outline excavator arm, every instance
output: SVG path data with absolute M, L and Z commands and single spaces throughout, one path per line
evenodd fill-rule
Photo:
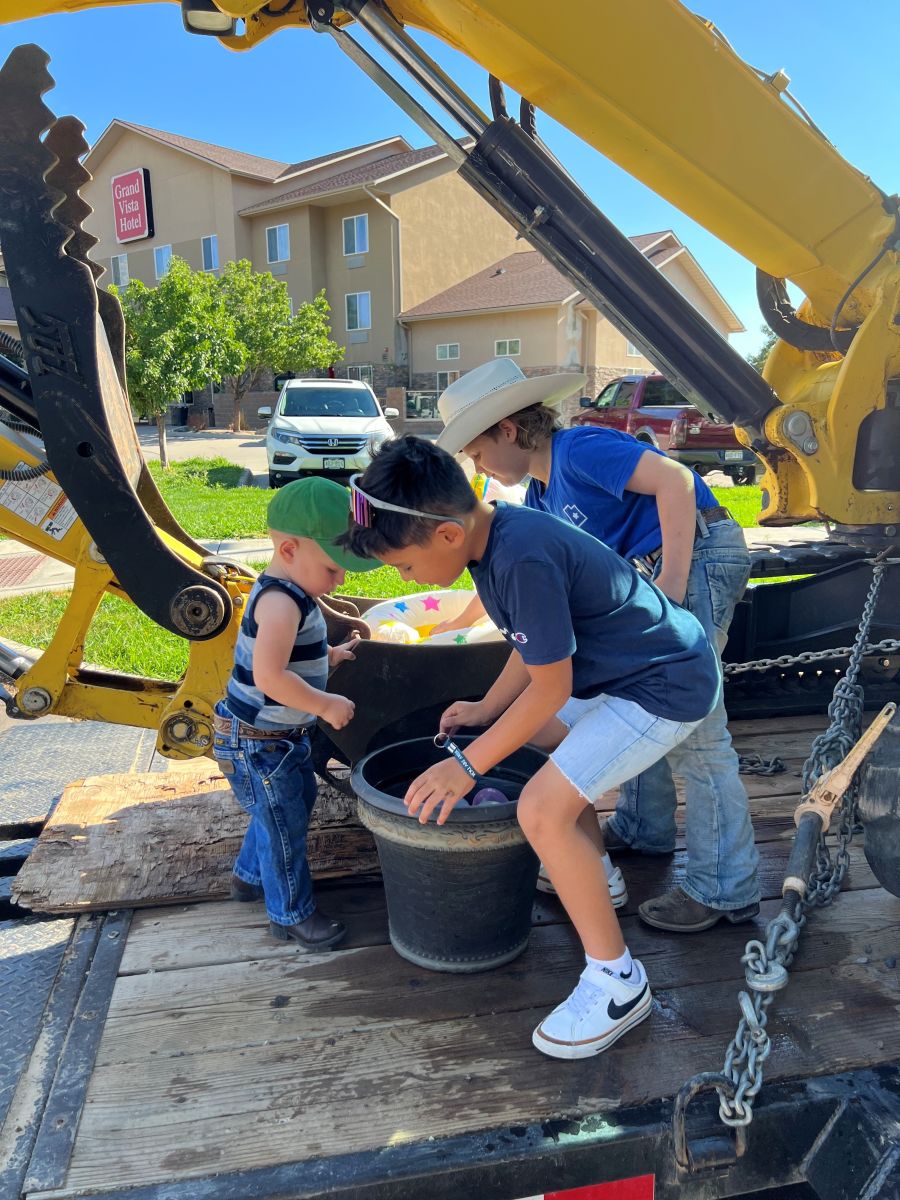
M 407 29 L 428 31 L 483 66 L 489 74 L 573 131 L 756 264 L 762 312 L 779 338 L 764 373 L 771 390 L 753 386 L 736 355 L 712 354 L 689 326 L 678 331 L 692 343 L 675 355 L 643 307 L 649 302 L 669 320 L 671 305 L 639 283 L 633 306 L 587 289 L 605 314 L 701 405 L 737 422 L 741 439 L 755 450 L 766 466 L 761 522 L 782 525 L 823 517 L 850 537 L 883 542 L 893 538 L 900 501 L 900 456 L 891 452 L 900 438 L 900 235 L 897 196 L 888 196 L 840 155 L 791 95 L 785 72 L 761 73 L 742 61 L 717 29 L 675 0 L 579 3 L 549 9 L 535 0 L 396 0 L 390 7 L 350 0 L 338 10 L 327 0 L 271 5 L 252 0 L 215 0 L 223 18 L 236 24 L 221 40 L 234 50 L 248 49 L 280 29 L 310 27 L 331 32 L 359 62 L 362 51 L 348 47 L 347 23 L 357 20 L 422 83 L 432 66 L 411 47 Z M 96 6 L 89 0 L 1 0 L 0 17 L 7 20 Z M 553 221 L 546 204 L 538 222 L 506 199 L 494 202 L 538 244 L 535 231 Z M 439 101 L 454 93 L 453 85 L 438 73 L 426 87 Z M 787 280 L 807 297 L 795 314 L 787 298 Z M 584 273 L 554 253 L 556 263 L 584 287 Z M 521 152 L 511 133 L 499 154 L 514 158 Z M 617 250 L 609 272 L 621 281 L 623 255 Z M 697 371 L 696 358 L 719 360 L 711 370 Z M 182 15 L 189 28 L 193 0 L 183 0 Z M 458 119 L 457 100 L 447 108 Z M 478 160 L 479 145 L 465 157 Z M 463 102 L 468 117 L 478 109 Z M 497 144 L 496 112 L 491 141 Z
M 550 11 L 532 0 L 399 0 L 389 9 L 372 0 L 265 3 L 243 0 L 181 0 L 183 25 L 217 29 L 230 49 L 245 50 L 280 29 L 298 27 L 330 37 L 443 147 L 466 179 L 702 408 L 729 418 L 765 465 L 762 522 L 779 525 L 824 518 L 848 542 L 881 548 L 896 541 L 900 483 L 900 276 L 898 204 L 843 159 L 791 97 L 785 74 L 764 75 L 740 61 L 718 30 L 674 0 L 578 3 Z M 85 182 L 81 128 L 70 117 L 56 120 L 40 98 L 52 85 L 43 51 L 20 46 L 0 74 L 0 237 L 24 344 L 25 370 L 0 358 L 0 401 L 13 417 L 0 432 L 0 469 L 19 479 L 35 472 L 53 492 L 37 525 L 10 515 L 6 532 L 77 567 L 74 592 L 65 618 L 46 654 L 19 681 L 19 705 L 29 715 L 52 711 L 158 727 L 163 752 L 188 756 L 208 749 L 210 705 L 222 693 L 248 577 L 239 568 L 210 562 L 167 512 L 140 455 L 125 394 L 121 317 L 117 302 L 98 286 L 78 188 Z M 757 265 L 761 308 L 779 339 L 761 378 L 605 218 L 542 144 L 533 123 L 537 105 L 705 226 Z M 79 665 L 84 633 L 102 594 L 126 594 L 158 623 L 190 641 L 190 666 L 180 683 L 103 678 Z M 429 31 L 482 65 L 490 75 L 490 112 L 485 113 L 419 48 L 409 30 Z M 357 24 L 469 135 L 459 142 L 352 35 Z M 98 6 L 89 0 L 0 0 L 0 22 Z M 504 84 L 523 97 L 518 122 L 507 112 Z M 796 313 L 787 298 L 787 280 L 807 296 Z

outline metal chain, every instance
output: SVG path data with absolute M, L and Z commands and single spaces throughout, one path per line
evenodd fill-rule
M 763 776 L 771 776 L 782 773 L 786 770 L 784 762 L 777 756 L 770 759 L 764 759 L 758 752 L 739 755 L 739 773 Z
M 856 648 L 856 644 L 852 647 L 847 646 L 815 651 L 807 651 L 794 655 L 784 655 L 774 658 L 765 658 L 742 663 L 723 663 L 723 672 L 726 677 L 753 671 L 767 671 L 773 668 L 778 668 L 801 664 L 811 664 L 817 662 L 850 657 Z M 876 643 L 867 643 L 863 649 L 863 654 L 867 656 L 875 654 L 895 655 L 900 653 L 900 640 L 886 639 Z
M 741 991 L 738 998 L 742 1014 L 734 1037 L 726 1051 L 723 1074 L 733 1082 L 734 1094 L 730 1097 L 719 1088 L 719 1114 L 723 1123 L 733 1127 L 748 1126 L 753 1116 L 752 1104 L 763 1083 L 763 1066 L 772 1048 L 766 1028 L 769 1008 L 777 993 L 788 983 L 788 968 L 793 960 L 809 908 L 830 904 L 841 887 L 849 862 L 849 847 L 855 824 L 858 783 L 855 779 L 844 797 L 839 812 L 837 853 L 833 862 L 823 833 L 820 837 L 806 895 L 791 908 L 785 905 L 767 927 L 765 942 L 755 939 L 748 942 L 741 960 L 750 992 Z M 848 649 L 850 661 L 843 677 L 838 681 L 828 711 L 830 720 L 827 730 L 815 739 L 803 769 L 803 790 L 806 795 L 817 780 L 841 761 L 860 737 L 864 696 L 857 679 L 864 654 L 900 645 L 897 641 L 871 646 L 867 640 L 886 564 L 877 562 L 853 647 Z

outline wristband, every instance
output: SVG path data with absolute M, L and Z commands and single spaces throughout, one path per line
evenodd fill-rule
M 439 749 L 446 749 L 457 761 L 463 768 L 473 781 L 477 780 L 478 776 L 477 772 L 463 752 L 456 743 L 451 740 L 448 734 L 444 733 L 440 733 L 434 736 L 433 743 Z

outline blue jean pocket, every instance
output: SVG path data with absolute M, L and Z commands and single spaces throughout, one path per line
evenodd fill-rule
M 286 774 L 301 767 L 310 759 L 311 749 L 308 739 L 304 738 L 300 741 L 293 741 L 289 739 L 283 739 L 260 741 L 249 750 L 253 765 L 264 784 L 275 787 Z
M 745 559 L 737 562 L 708 562 L 704 564 L 705 572 L 708 580 L 712 619 L 717 629 L 723 633 L 727 633 L 737 604 L 744 592 L 750 577 L 750 563 Z
M 244 751 L 241 746 L 233 747 L 228 744 L 228 739 L 217 735 L 214 739 L 213 756 L 223 776 L 227 779 L 238 802 L 245 810 L 250 811 L 254 803 L 254 797 L 248 774 Z

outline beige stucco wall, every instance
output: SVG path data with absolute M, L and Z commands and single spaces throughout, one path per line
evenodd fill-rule
M 244 219 L 250 228 L 249 245 L 249 258 L 256 272 L 270 272 L 276 279 L 285 283 L 295 306 L 310 299 L 323 284 L 321 278 L 313 280 L 313 260 L 311 251 L 312 227 L 309 208 L 295 208 Z M 289 248 L 289 258 L 284 262 L 268 263 L 267 230 L 282 225 L 288 226 Z
M 447 370 L 467 371 L 494 357 L 495 341 L 501 339 L 520 338 L 522 352 L 513 360 L 525 373 L 557 362 L 558 306 L 548 308 L 489 313 L 468 316 L 440 318 L 408 322 L 412 368 L 415 375 Z M 437 360 L 436 344 L 459 342 L 460 349 L 459 360 Z
M 325 252 L 327 297 L 332 307 L 332 337 L 345 348 L 344 364 L 372 364 L 395 359 L 395 345 L 397 289 L 393 253 L 395 234 L 393 229 L 394 219 L 377 203 L 366 196 L 324 209 L 321 220 Z M 358 332 L 354 341 L 346 326 L 346 294 L 370 292 L 371 330 Z M 343 250 L 343 219 L 361 215 L 368 216 L 368 253 L 345 257 Z M 364 332 L 366 340 L 359 340 Z
M 408 310 L 504 257 L 529 246 L 517 241 L 512 227 L 451 170 L 446 161 L 441 164 L 441 173 L 404 191 L 395 191 L 391 202 L 401 221 L 402 261 L 402 310 Z
M 230 177 L 227 172 L 140 135 L 125 133 L 96 167 L 96 177 L 83 189 L 83 195 L 94 211 L 85 221 L 85 227 L 99 239 L 91 255 L 108 269 L 111 254 L 128 254 L 129 277 L 139 279 L 151 286 L 156 282 L 152 250 L 156 247 L 171 244 L 173 253 L 184 258 L 195 268 L 202 266 L 201 239 L 211 234 L 218 234 L 220 264 L 235 256 L 235 220 Z M 114 237 L 113 201 L 110 184 L 112 177 L 138 167 L 149 170 L 155 233 L 152 238 L 119 244 Z M 109 275 L 102 277 L 101 286 L 110 282 Z
M 727 337 L 728 331 L 724 324 L 722 313 L 711 304 L 709 298 L 698 286 L 688 272 L 683 262 L 684 256 L 680 255 L 660 269 L 669 281 L 700 313 L 720 334 Z

